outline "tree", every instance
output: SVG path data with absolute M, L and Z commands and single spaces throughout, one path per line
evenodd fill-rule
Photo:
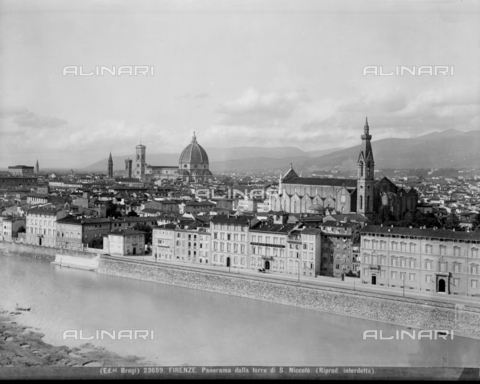
M 112 203 L 111 203 L 107 205 L 106 212 L 106 216 L 109 217 L 117 218 L 123 216 L 120 214 L 122 213 L 118 211 L 118 207 L 116 204 Z
M 460 222 L 458 218 L 455 214 L 454 212 L 451 212 L 446 218 L 444 222 L 444 228 L 453 230 L 453 229 L 457 230 L 461 230 L 460 226 Z
M 131 210 L 132 211 L 128 212 L 127 217 L 137 217 L 139 216 L 135 211 Z
M 97 239 L 93 239 L 89 244 L 89 247 L 92 248 L 103 249 L 103 239 L 101 238 L 95 238 Z
M 480 213 L 478 214 L 477 214 L 473 221 L 473 229 L 480 228 Z

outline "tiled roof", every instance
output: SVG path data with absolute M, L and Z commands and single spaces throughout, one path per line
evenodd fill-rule
M 357 179 L 346 179 L 324 178 L 317 178 L 311 177 L 309 178 L 295 177 L 284 182 L 284 184 L 293 184 L 327 186 L 337 186 L 339 187 L 344 185 L 348 188 L 357 188 Z
M 257 224 L 249 231 L 256 232 L 270 232 L 283 233 L 287 233 L 292 230 L 295 226 L 295 224 L 272 224 L 264 222 L 262 222 Z
M 439 229 L 428 228 L 424 229 L 418 228 L 392 227 L 373 225 L 368 225 L 362 229 L 361 234 L 376 233 L 394 235 L 398 235 L 418 237 L 426 237 L 436 239 L 445 239 L 468 240 L 480 241 L 480 231 L 472 231 L 468 232 Z
M 243 225 L 248 224 L 251 219 L 251 217 L 247 216 L 231 217 L 227 217 L 226 215 L 217 215 L 213 217 L 211 221 L 215 224 L 230 224 Z

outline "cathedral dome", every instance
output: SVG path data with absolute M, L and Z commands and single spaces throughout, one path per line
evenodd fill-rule
M 194 133 L 191 143 L 185 148 L 181 154 L 179 162 L 181 167 L 183 164 L 196 165 L 205 165 L 208 170 L 208 164 L 209 160 L 206 152 L 197 142 L 196 137 Z

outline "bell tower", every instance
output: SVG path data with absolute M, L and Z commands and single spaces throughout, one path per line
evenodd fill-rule
M 134 176 L 142 181 L 145 180 L 145 169 L 146 163 L 145 165 L 146 148 L 144 145 L 140 144 L 136 146 L 136 150 L 135 167 Z
M 358 167 L 357 180 L 357 212 L 371 218 L 373 214 L 374 210 L 373 204 L 374 198 L 374 161 L 371 143 L 372 136 L 369 133 L 368 119 L 365 120 L 364 133 L 361 137 L 362 141 L 361 149 L 357 163 Z

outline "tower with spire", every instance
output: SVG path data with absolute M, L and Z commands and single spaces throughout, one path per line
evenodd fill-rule
M 39 163 L 37 158 L 36 165 L 36 169 L 35 167 L 36 171 L 37 176 L 39 173 Z
M 108 161 L 108 177 L 109 179 L 113 179 L 113 161 L 111 151 L 110 154 Z
M 360 213 L 368 217 L 372 217 L 374 210 L 373 204 L 374 196 L 374 162 L 373 153 L 371 145 L 371 139 L 372 137 L 369 133 L 368 117 L 366 120 L 364 128 L 364 133 L 361 137 L 362 141 L 361 148 L 357 164 L 357 213 Z

